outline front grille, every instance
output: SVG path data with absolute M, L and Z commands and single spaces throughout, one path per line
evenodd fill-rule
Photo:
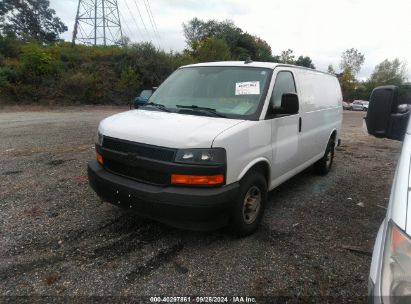
M 174 160 L 176 149 L 167 148 L 150 145 L 143 144 L 115 138 L 109 137 L 104 136 L 103 143 L 103 147 L 108 149 L 125 153 L 131 153 L 137 156 L 158 160 L 172 162 Z
M 108 159 L 104 159 L 104 167 L 108 170 L 116 174 L 117 174 L 140 181 L 145 182 L 161 185 L 169 184 L 170 179 L 169 174 L 151 170 L 135 167 L 128 165 L 112 160 Z

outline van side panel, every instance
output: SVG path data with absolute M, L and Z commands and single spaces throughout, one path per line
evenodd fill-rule
M 244 170 L 248 168 L 258 159 L 267 162 L 270 167 L 272 162 L 271 137 L 271 122 L 268 120 L 262 120 L 260 121 L 247 121 L 237 125 L 219 134 L 213 141 L 212 147 L 222 147 L 226 149 L 227 157 L 227 170 L 226 183 L 229 184 L 236 182 L 241 179 L 246 172 Z
M 331 134 L 336 129 L 338 139 L 340 135 L 342 116 L 342 99 L 341 90 L 337 79 L 330 75 L 314 71 L 290 67 L 281 69 L 292 71 L 296 80 L 297 91 L 300 101 L 300 108 L 299 115 L 302 119 L 302 131 L 299 135 L 301 139 L 296 148 L 299 154 L 297 161 L 282 168 L 276 159 L 281 156 L 275 148 L 278 144 L 273 133 L 272 120 L 264 120 L 275 77 L 275 72 L 273 78 L 263 110 L 262 116 L 259 121 L 245 121 L 217 135 L 213 142 L 212 147 L 224 147 L 227 152 L 227 170 L 226 183 L 231 184 L 241 179 L 246 172 L 257 160 L 267 162 L 271 167 L 271 180 L 268 184 L 270 190 L 311 165 L 322 157 Z M 297 120 L 290 126 L 298 132 L 298 115 Z M 285 130 L 276 130 L 286 136 Z M 280 176 L 275 175 L 282 169 Z M 287 153 L 293 153 L 290 149 Z
M 324 152 L 330 136 L 334 130 L 337 131 L 337 140 L 340 135 L 342 118 L 342 100 L 341 91 L 337 78 L 330 75 L 309 70 L 297 69 L 296 75 L 300 100 L 300 110 L 302 121 L 301 139 L 300 144 L 301 149 L 300 162 L 304 163 L 310 160 L 313 162 L 317 159 L 321 158 Z

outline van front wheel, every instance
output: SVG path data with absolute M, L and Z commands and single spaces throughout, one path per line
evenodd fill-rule
M 231 219 L 230 227 L 233 233 L 240 236 L 246 236 L 251 234 L 256 231 L 261 221 L 267 198 L 267 184 L 263 175 L 257 171 L 254 171 L 247 174 L 240 183 L 240 192 L 236 201 L 235 202 Z
M 334 151 L 335 143 L 334 141 L 331 137 L 330 139 L 323 157 L 318 161 L 314 164 L 314 168 L 317 174 L 324 175 L 326 175 L 331 169 L 333 163 L 334 155 Z

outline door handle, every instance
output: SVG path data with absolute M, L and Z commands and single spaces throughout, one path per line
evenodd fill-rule
M 302 119 L 303 118 L 299 117 L 299 132 L 301 132 L 302 128 Z

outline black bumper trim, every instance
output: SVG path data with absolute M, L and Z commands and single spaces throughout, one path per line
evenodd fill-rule
M 108 165 L 111 160 L 127 166 L 136 170 L 150 171 L 163 175 L 163 180 L 168 180 L 162 183 L 154 182 L 151 180 L 145 180 L 137 177 L 135 180 L 156 185 L 164 185 L 162 186 L 170 185 L 170 174 L 177 174 L 210 175 L 222 174 L 226 175 L 226 164 L 216 165 L 202 165 L 184 164 L 173 162 L 169 162 L 143 157 L 118 151 L 111 150 L 100 146 L 96 144 L 96 149 L 103 157 L 103 158 Z M 134 177 L 128 176 L 119 172 L 120 175 L 125 175 L 131 179 Z M 200 186 L 203 187 L 209 188 L 209 186 Z M 113 173 L 117 173 L 115 170 Z
M 236 197 L 239 187 L 239 183 L 235 183 L 217 188 L 210 188 L 166 187 L 151 185 L 143 183 L 113 174 L 107 171 L 95 161 L 91 161 L 88 165 L 88 171 L 89 183 L 94 190 L 103 200 L 141 215 L 176 227 L 185 228 L 196 230 L 205 230 L 212 229 L 224 226 L 228 221 L 231 207 Z

